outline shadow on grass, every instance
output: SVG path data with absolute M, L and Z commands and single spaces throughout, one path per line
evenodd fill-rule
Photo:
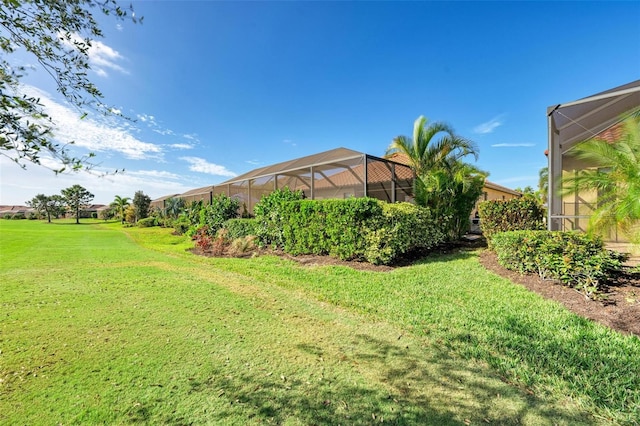
M 611 417 L 615 422 L 637 424 L 640 417 L 640 346 L 636 337 L 624 336 L 603 328 L 584 318 L 575 316 L 566 320 L 563 330 L 554 329 L 539 319 L 524 318 L 509 314 L 494 317 L 486 323 L 487 333 L 481 333 L 482 341 L 470 333 L 460 333 L 452 339 L 450 347 L 471 357 L 483 359 L 503 374 L 509 376 L 516 372 L 519 377 L 538 378 L 538 382 L 533 381 L 525 385 L 533 387 L 562 384 L 566 387 L 563 391 L 567 397 L 583 400 L 605 418 Z
M 91 223 L 87 222 L 83 222 L 81 221 L 80 223 L 72 222 L 50 222 L 49 224 L 53 225 L 68 226 L 77 226 L 94 225 L 97 223 L 93 222 Z
M 448 352 L 430 347 L 411 347 L 373 337 L 371 333 L 355 335 L 338 359 L 330 360 L 331 355 L 320 346 L 304 344 L 294 346 L 297 350 L 319 358 L 326 357 L 327 376 L 285 377 L 262 372 L 234 374 L 218 365 L 208 380 L 191 380 L 189 393 L 199 393 L 198 399 L 214 398 L 222 402 L 207 420 L 218 424 L 237 423 L 240 414 L 255 423 L 333 425 L 339 424 L 366 425 L 381 423 L 399 425 L 453 425 L 476 424 L 591 424 L 590 419 L 555 409 L 550 404 L 487 375 L 487 367 L 460 368 L 466 364 L 451 358 Z M 145 407 L 138 407 L 131 420 L 149 421 L 149 413 Z M 175 424 L 189 424 L 189 419 L 176 414 L 176 417 L 164 417 L 163 422 Z M 340 365 L 342 373 L 330 373 L 332 366 Z M 345 374 L 344 365 L 349 367 Z

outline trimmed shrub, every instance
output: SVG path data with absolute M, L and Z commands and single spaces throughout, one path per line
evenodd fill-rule
M 376 264 L 390 264 L 403 254 L 415 249 L 428 249 L 446 240 L 446 231 L 428 209 L 407 203 L 388 204 L 372 198 L 353 198 L 344 200 L 305 200 L 282 203 L 279 207 L 280 219 L 283 224 L 282 231 L 283 249 L 292 255 L 308 254 L 329 255 L 345 260 L 364 260 Z
M 504 201 L 484 201 L 479 204 L 478 211 L 480 218 L 480 226 L 484 236 L 487 240 L 489 247 L 492 247 L 492 237 L 499 232 L 522 230 L 544 230 L 544 209 L 536 199 L 526 197 Z
M 401 255 L 416 249 L 429 249 L 445 241 L 447 237 L 446 227 L 442 226 L 429 209 L 408 203 L 399 203 L 391 204 L 383 203 L 382 208 L 382 215 L 371 222 L 370 227 L 365 234 L 366 248 L 364 256 L 367 261 L 374 264 L 390 264 Z
M 563 284 L 577 289 L 589 297 L 598 293 L 613 274 L 620 271 L 625 255 L 605 249 L 602 240 L 598 237 L 576 232 L 552 231 L 512 231 L 495 234 L 493 238 L 493 247 L 498 257 L 498 262 L 506 268 L 524 273 L 538 273 L 542 279 L 558 280 Z
M 281 212 L 282 203 L 292 201 L 296 201 L 304 199 L 304 195 L 301 190 L 293 191 L 287 187 L 276 190 L 265 196 L 254 206 L 254 213 L 256 222 L 256 234 L 259 238 L 262 245 L 274 245 L 280 247 L 284 246 L 284 241 L 282 233 L 284 223 Z
M 157 221 L 155 217 L 146 217 L 148 218 L 139 219 L 136 223 L 138 227 L 143 228 L 149 227 L 153 227 L 158 225 Z
M 226 229 L 228 232 L 229 238 L 236 239 L 246 237 L 251 235 L 256 236 L 257 235 L 256 231 L 258 223 L 256 219 L 242 218 L 238 218 L 234 219 L 230 219 L 224 222 L 223 229 Z
M 21 220 L 25 219 L 25 215 L 22 213 L 15 213 L 11 218 L 11 219 L 16 220 Z
M 368 223 L 382 213 L 381 203 L 377 200 L 369 198 L 352 198 L 344 200 L 332 199 L 328 200 L 305 200 L 282 203 L 279 208 L 283 223 L 282 234 L 284 241 L 283 247 L 286 252 L 293 254 L 327 254 L 344 260 L 363 258 L 366 241 L 363 236 L 368 228 Z

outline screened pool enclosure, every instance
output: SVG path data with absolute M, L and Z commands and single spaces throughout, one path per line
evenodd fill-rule
M 176 196 L 188 202 L 201 200 L 206 203 L 220 193 L 236 199 L 250 212 L 261 197 L 275 190 L 287 187 L 293 190 L 301 190 L 307 199 L 340 199 L 366 196 L 389 202 L 412 201 L 413 171 L 407 165 L 344 148 L 338 148 L 332 150 L 256 169 L 216 185 L 195 189 Z M 154 207 L 163 208 L 168 196 L 154 201 Z
M 574 147 L 591 138 L 600 139 L 613 144 L 621 137 L 620 123 L 629 117 L 640 114 L 640 80 L 632 82 L 576 101 L 550 106 L 547 110 L 548 122 L 548 163 L 549 169 L 548 226 L 550 230 L 586 230 L 589 219 L 598 205 L 600 196 L 597 192 L 583 192 L 563 195 L 561 189 L 563 178 L 578 174 L 581 170 L 597 168 L 594 164 L 575 158 L 572 154 Z M 615 232 L 607 238 L 614 241 L 619 238 Z

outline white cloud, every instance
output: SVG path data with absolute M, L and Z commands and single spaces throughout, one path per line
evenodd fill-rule
M 148 128 L 149 128 L 154 132 L 163 136 L 168 136 L 166 135 L 172 136 L 176 134 L 173 130 L 164 128 L 158 123 L 155 116 L 146 114 L 137 114 L 136 116 L 138 120 L 146 124 Z M 183 136 L 188 139 L 194 139 L 185 135 Z
M 91 46 L 88 51 L 89 62 L 92 70 L 100 76 L 104 77 L 108 77 L 107 69 L 119 72 L 125 74 L 130 74 L 127 70 L 117 63 L 125 59 L 119 52 L 99 40 L 91 40 Z M 84 39 L 78 35 L 73 35 L 71 42 L 64 41 L 68 47 L 74 47 L 73 42 L 84 42 Z
M 181 157 L 180 159 L 189 163 L 190 163 L 189 170 L 197 172 L 219 176 L 235 177 L 236 175 L 234 172 L 230 171 L 223 166 L 207 162 L 206 160 L 201 158 L 195 157 Z
M 481 134 L 485 134 L 492 133 L 497 127 L 501 126 L 504 122 L 504 114 L 495 117 L 488 121 L 477 126 L 473 129 L 474 133 Z
M 256 160 L 247 160 L 246 163 L 257 166 L 257 165 L 261 165 L 262 163 Z
M 186 150 L 193 149 L 194 147 L 193 145 L 185 143 L 176 143 L 175 144 L 171 144 L 168 146 L 175 149 Z
M 157 178 L 168 179 L 172 179 L 177 180 L 182 178 L 180 175 L 173 173 L 165 171 L 151 170 L 142 170 L 138 171 L 125 172 L 126 174 L 134 176 L 150 177 Z
M 533 143 L 499 143 L 497 144 L 492 144 L 491 147 L 532 147 L 536 145 Z
M 115 127 L 106 122 L 100 122 L 88 116 L 82 119 L 77 111 L 58 103 L 50 98 L 48 94 L 32 86 L 24 86 L 23 89 L 26 94 L 39 98 L 44 110 L 55 121 L 54 138 L 63 145 L 73 141 L 75 146 L 85 148 L 94 152 L 115 152 L 123 154 L 126 158 L 135 159 L 161 158 L 162 150 L 160 146 L 152 143 L 141 141 L 133 136 L 123 127 Z

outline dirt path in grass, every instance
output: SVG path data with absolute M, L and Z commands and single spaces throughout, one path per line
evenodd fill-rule
M 479 250 L 479 261 L 485 268 L 546 298 L 560 303 L 576 314 L 600 323 L 622 333 L 640 336 L 640 273 L 632 273 L 628 270 L 617 277 L 616 281 L 610 284 L 602 298 L 596 300 L 588 299 L 584 295 L 573 289 L 559 285 L 551 281 L 545 281 L 535 274 L 524 275 L 506 269 L 498 263 L 495 253 L 482 249 L 487 246 L 482 239 L 460 241 L 456 244 L 441 247 L 436 250 L 442 254 L 456 250 Z M 323 266 L 330 265 L 345 266 L 360 270 L 380 272 L 387 272 L 396 268 L 409 265 L 429 253 L 416 253 L 393 266 L 373 265 L 365 262 L 349 261 L 344 261 L 327 256 L 308 255 L 292 256 L 285 253 L 268 251 L 272 254 L 295 261 L 304 266 Z M 192 251 L 197 254 L 204 255 L 196 250 Z

